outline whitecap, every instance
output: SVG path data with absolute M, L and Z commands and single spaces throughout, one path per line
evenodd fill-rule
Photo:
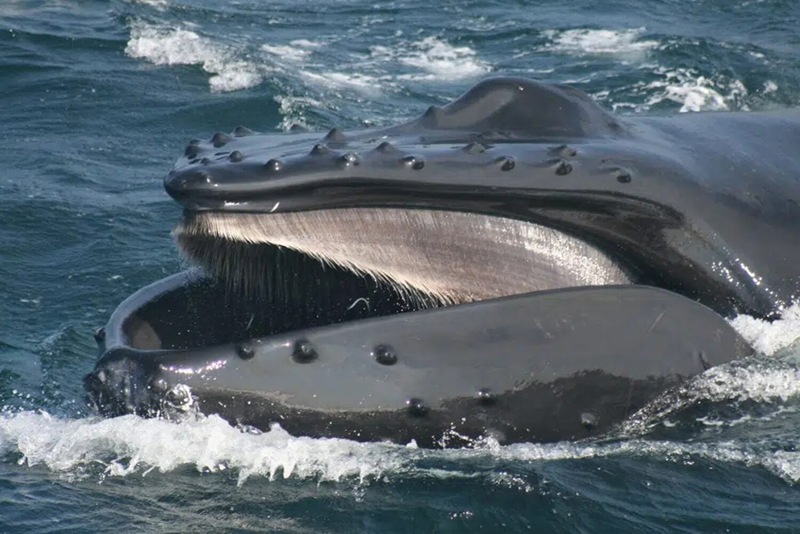
M 644 53 L 659 46 L 659 42 L 651 39 L 640 39 L 645 31 L 645 27 L 635 29 L 616 30 L 602 29 L 573 29 L 561 31 L 549 30 L 542 33 L 552 41 L 546 48 L 553 51 L 575 55 L 611 55 L 631 57 L 642 57 Z
M 250 62 L 236 59 L 233 51 L 191 30 L 153 25 L 142 22 L 134 22 L 131 27 L 131 33 L 125 52 L 129 57 L 146 60 L 157 65 L 201 65 L 204 71 L 210 73 L 209 84 L 212 91 L 217 92 L 233 91 L 252 87 L 261 83 L 262 77 L 258 66 Z
M 146 476 L 154 470 L 165 473 L 190 465 L 200 472 L 235 471 L 240 485 L 253 476 L 274 481 L 291 478 L 309 480 L 354 483 L 390 482 L 398 478 L 451 479 L 487 478 L 503 484 L 492 467 L 499 460 L 522 462 L 571 460 L 625 455 L 651 458 L 657 461 L 673 461 L 695 457 L 764 468 L 791 483 L 800 482 L 800 453 L 788 451 L 773 452 L 764 444 L 740 442 L 695 443 L 649 440 L 637 438 L 605 443 L 560 443 L 542 444 L 526 443 L 502 446 L 489 437 L 470 449 L 422 450 L 411 444 L 405 446 L 386 443 L 360 443 L 343 439 L 294 437 L 276 425 L 271 431 L 263 433 L 231 426 L 217 416 L 199 417 L 176 423 L 157 419 L 144 419 L 131 415 L 108 419 L 63 419 L 39 412 L 23 411 L 0 415 L 0 454 L 19 456 L 18 464 L 32 466 L 41 465 L 72 478 Z M 431 465 L 431 459 L 437 459 L 436 468 Z
M 289 131 L 292 126 L 296 125 L 308 128 L 305 115 L 305 110 L 311 107 L 320 109 L 325 107 L 322 102 L 308 97 L 300 97 L 288 95 L 278 95 L 273 99 L 280 105 L 279 110 L 282 120 L 279 126 L 283 131 Z
M 162 10 L 169 5 L 168 0 L 127 0 L 134 4 L 139 4 L 157 8 L 157 9 Z
M 217 472 L 229 469 L 237 470 L 240 484 L 253 474 L 271 479 L 292 478 L 339 481 L 346 478 L 362 481 L 379 477 L 385 471 L 397 471 L 401 465 L 393 451 L 407 450 L 398 446 L 382 444 L 365 444 L 339 439 L 317 439 L 294 437 L 277 427 L 266 433 L 250 432 L 231 426 L 217 416 L 201 417 L 176 423 L 158 419 L 144 419 L 131 415 L 108 419 L 61 419 L 45 413 L 25 411 L 0 416 L 0 454 L 19 454 L 18 464 L 30 466 L 43 465 L 55 472 L 78 474 L 91 471 L 93 466 L 102 470 L 102 476 L 126 476 L 137 473 L 145 476 L 154 469 L 163 472 L 170 472 L 181 466 L 191 465 L 201 472 Z
M 294 62 L 301 62 L 306 60 L 310 56 L 311 52 L 293 44 L 289 45 L 271 45 L 265 44 L 261 46 L 261 50 L 282 60 L 286 60 Z
M 731 325 L 760 353 L 771 356 L 781 352 L 800 354 L 800 302 L 796 302 L 782 310 L 780 319 L 772 321 L 754 318 L 747 315 L 741 315 L 730 321 Z
M 301 48 L 311 48 L 313 49 L 322 47 L 325 43 L 321 41 L 314 41 L 306 39 L 298 39 L 290 41 L 290 45 Z
M 491 71 L 491 66 L 485 61 L 479 58 L 476 51 L 467 46 L 453 46 L 446 41 L 435 37 L 427 37 L 421 40 L 393 48 L 382 46 L 374 46 L 370 48 L 372 60 L 387 62 L 397 62 L 402 65 L 416 68 L 421 72 L 396 76 L 398 79 L 419 80 L 456 80 L 481 76 Z
M 728 110 L 732 108 L 746 110 L 747 106 L 744 102 L 748 92 L 743 83 L 736 79 L 726 80 L 717 80 L 701 75 L 693 69 L 685 68 L 668 69 L 661 67 L 657 67 L 654 72 L 662 78 L 644 85 L 642 90 L 651 94 L 642 109 L 646 109 L 666 101 L 671 101 L 681 105 L 679 112 L 717 111 Z
M 764 81 L 762 93 L 764 94 L 768 94 L 776 92 L 778 88 L 778 86 L 775 82 L 771 80 Z
M 380 82 L 388 80 L 388 77 L 380 78 L 374 76 L 352 72 L 348 73 L 332 71 L 319 73 L 306 70 L 301 70 L 300 75 L 317 88 L 339 89 L 344 88 L 356 89 L 364 93 L 375 93 L 379 92 L 382 85 Z

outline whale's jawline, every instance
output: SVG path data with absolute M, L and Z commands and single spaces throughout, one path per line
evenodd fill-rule
M 318 261 L 324 268 L 344 271 L 392 288 L 410 309 L 459 304 L 532 292 L 574 287 L 631 284 L 633 279 L 611 257 L 590 243 L 552 228 L 520 220 L 464 212 L 414 209 L 352 208 L 276 214 L 215 212 L 188 212 L 173 233 L 184 258 L 246 294 L 265 293 L 265 279 L 281 274 L 270 248 L 290 250 Z

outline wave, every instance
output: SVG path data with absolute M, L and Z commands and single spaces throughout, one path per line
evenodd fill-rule
M 575 55 L 611 55 L 623 57 L 630 59 L 641 59 L 646 57 L 646 52 L 657 48 L 661 44 L 657 40 L 641 38 L 645 32 L 645 28 L 623 30 L 595 29 L 546 30 L 542 34 L 551 41 L 546 47 L 550 51 Z
M 252 62 L 236 59 L 236 52 L 228 47 L 214 43 L 211 39 L 205 38 L 191 30 L 150 25 L 142 22 L 132 24 L 130 38 L 124 52 L 132 58 L 143 59 L 157 65 L 201 65 L 204 70 L 212 75 L 208 82 L 213 92 L 224 92 L 244 89 L 258 85 L 262 80 L 261 68 Z

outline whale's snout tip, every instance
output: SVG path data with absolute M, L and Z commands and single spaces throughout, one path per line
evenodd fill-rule
M 129 357 L 122 355 L 113 355 L 99 361 L 94 370 L 84 376 L 83 385 L 86 392 L 88 405 L 103 415 L 112 417 L 127 414 L 150 415 L 156 405 L 152 389 L 149 385 L 147 374 L 140 363 Z

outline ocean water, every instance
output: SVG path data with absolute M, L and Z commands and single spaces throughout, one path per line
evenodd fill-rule
M 263 434 L 235 428 L 213 417 L 177 423 L 132 417 L 104 420 L 85 407 L 81 379 L 97 358 L 92 333 L 131 291 L 183 268 L 168 233 L 181 212 L 162 190 L 161 180 L 188 140 L 243 125 L 262 131 L 282 131 L 297 123 L 313 129 L 377 127 L 415 116 L 431 104 L 444 104 L 487 75 L 515 75 L 575 85 L 618 114 L 669 114 L 688 112 L 778 109 L 800 104 L 800 3 L 788 0 L 645 0 L 506 2 L 483 0 L 443 2 L 132 0 L 1 0 L 0 5 L 0 499 L 0 532 L 83 532 L 129 530 L 144 532 L 468 532 L 800 532 L 800 305 L 790 308 L 772 325 L 741 316 L 733 324 L 764 353 L 763 357 L 711 370 L 688 387 L 689 398 L 682 407 L 666 405 L 655 417 L 632 422 L 617 436 L 595 443 L 497 445 L 489 440 L 470 450 L 421 450 L 416 447 L 291 436 L 279 428 Z

